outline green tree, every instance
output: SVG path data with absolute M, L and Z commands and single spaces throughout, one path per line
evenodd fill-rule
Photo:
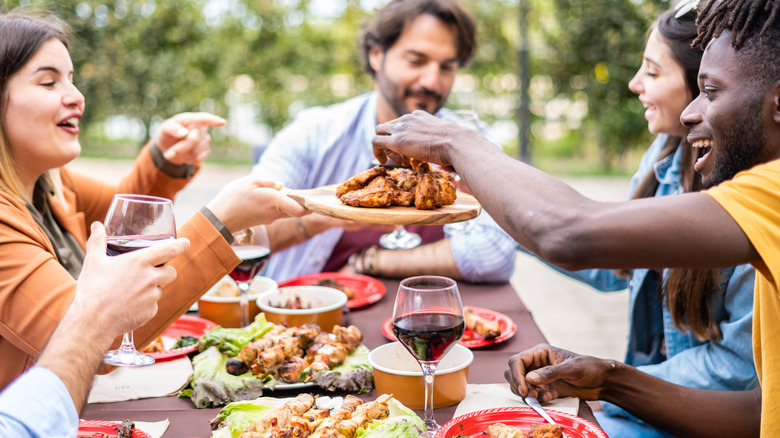
M 540 70 L 535 73 L 551 78 L 553 86 L 552 95 L 565 97 L 571 100 L 583 100 L 587 102 L 587 115 L 578 137 L 590 138 L 599 147 L 603 168 L 608 169 L 629 149 L 647 146 L 648 136 L 641 105 L 627 86 L 641 63 L 644 35 L 651 22 L 667 5 L 657 0 L 638 2 L 622 0 L 546 0 L 534 2 L 532 21 L 538 23 L 543 45 L 542 53 L 537 52 Z
M 177 112 L 203 110 L 226 116 L 238 106 L 250 106 L 257 114 L 257 122 L 267 127 L 270 136 L 286 125 L 301 108 L 332 103 L 373 89 L 372 80 L 363 72 L 355 42 L 362 22 L 374 12 L 364 5 L 382 6 L 386 1 L 345 0 L 331 2 L 329 11 L 313 11 L 315 0 L 25 0 L 22 4 L 52 11 L 69 24 L 75 32 L 71 54 L 75 65 L 77 83 L 87 99 L 88 109 L 82 122 L 87 144 L 100 137 L 100 124 L 116 114 L 136 118 L 147 128 Z M 473 63 L 462 72 L 448 103 L 450 107 L 475 109 L 489 123 L 512 125 L 516 119 L 521 90 L 518 79 L 519 17 L 520 1 L 529 7 L 527 30 L 530 40 L 530 72 L 534 82 L 530 92 L 535 127 L 532 138 L 536 154 L 547 154 L 554 142 L 545 128 L 558 124 L 571 149 L 589 144 L 599 148 L 603 169 L 612 167 L 628 149 L 646 146 L 648 139 L 641 106 L 626 86 L 641 62 L 643 36 L 652 19 L 668 4 L 662 0 L 460 0 L 478 18 L 479 48 Z M 214 130 L 215 146 L 239 144 L 229 129 Z M 557 107 L 568 116 L 581 111 L 576 123 L 561 123 L 551 118 L 549 109 Z M 19 0 L 0 0 L 5 11 L 19 5 Z M 517 141 L 509 140 L 504 146 L 514 149 Z

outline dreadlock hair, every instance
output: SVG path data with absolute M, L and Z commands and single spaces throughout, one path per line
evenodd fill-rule
M 780 1 L 774 0 L 711 0 L 702 7 L 697 23 L 699 30 L 699 35 L 694 41 L 694 45 L 705 47 L 711 39 L 716 38 L 725 31 L 731 31 L 731 41 L 735 51 L 739 49 L 747 39 L 760 39 L 774 28 L 776 34 L 778 29 L 774 24 L 780 9 Z
M 692 44 L 705 49 L 712 39 L 717 38 L 725 32 L 730 33 L 730 41 L 740 63 L 743 78 L 759 87 L 771 85 L 780 79 L 780 63 L 777 63 L 776 56 L 780 51 L 780 0 L 710 0 L 701 9 L 697 22 L 699 34 Z

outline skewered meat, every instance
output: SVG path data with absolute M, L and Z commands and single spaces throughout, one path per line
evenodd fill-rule
M 257 376 L 262 377 L 271 376 L 286 383 L 309 382 L 318 372 L 330 370 L 335 366 L 343 363 L 347 355 L 357 347 L 362 340 L 362 334 L 356 326 L 343 327 L 334 326 L 332 335 L 321 331 L 319 325 L 305 325 L 300 327 L 274 329 L 261 338 L 255 339 L 241 349 L 237 357 L 227 360 L 226 369 L 230 374 L 237 375 L 245 373 L 247 369 Z
M 249 367 L 246 362 L 236 357 L 229 359 L 226 364 L 226 369 L 229 374 L 235 375 L 239 375 L 243 374 L 249 370 Z
M 349 327 L 338 326 L 334 326 L 333 331 L 336 341 L 345 345 L 350 352 L 354 350 L 359 345 L 362 340 L 362 334 L 358 328 L 354 325 L 350 325 Z
M 279 367 L 277 371 L 280 380 L 286 383 L 295 383 L 300 381 L 302 373 L 309 364 L 302 357 L 291 357 L 290 359 Z
M 471 309 L 465 308 L 464 311 L 465 326 L 479 335 L 488 340 L 495 339 L 501 335 L 501 329 L 499 323 L 496 321 L 492 321 L 482 317 L 473 312 Z
M 248 426 L 241 434 L 239 438 L 255 438 L 258 436 L 262 437 L 264 433 L 270 432 L 273 428 L 279 430 L 287 427 L 294 416 L 299 416 L 310 410 L 314 404 L 314 397 L 310 394 L 300 394 L 294 399 L 287 402 L 282 406 L 270 412 L 264 417 Z M 256 433 L 261 435 L 248 435 L 248 433 Z
M 372 421 L 387 418 L 389 415 L 389 409 L 385 403 L 375 401 L 371 401 L 357 406 L 351 417 L 338 423 L 335 427 L 341 434 L 350 438 L 355 436 L 357 430 Z

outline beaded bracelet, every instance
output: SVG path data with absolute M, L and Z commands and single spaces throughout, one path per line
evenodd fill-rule
M 375 260 L 378 248 L 375 244 L 357 253 L 351 255 L 348 260 L 348 264 L 353 271 L 359 274 L 365 274 L 375 276 L 379 274 L 379 270 L 375 264 Z

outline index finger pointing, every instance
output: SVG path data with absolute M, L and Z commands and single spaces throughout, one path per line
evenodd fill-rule
M 181 113 L 174 116 L 173 119 L 177 122 L 185 126 L 189 129 L 205 127 L 218 127 L 223 126 L 226 122 L 226 120 L 213 114 L 202 112 L 195 112 L 191 113 Z

